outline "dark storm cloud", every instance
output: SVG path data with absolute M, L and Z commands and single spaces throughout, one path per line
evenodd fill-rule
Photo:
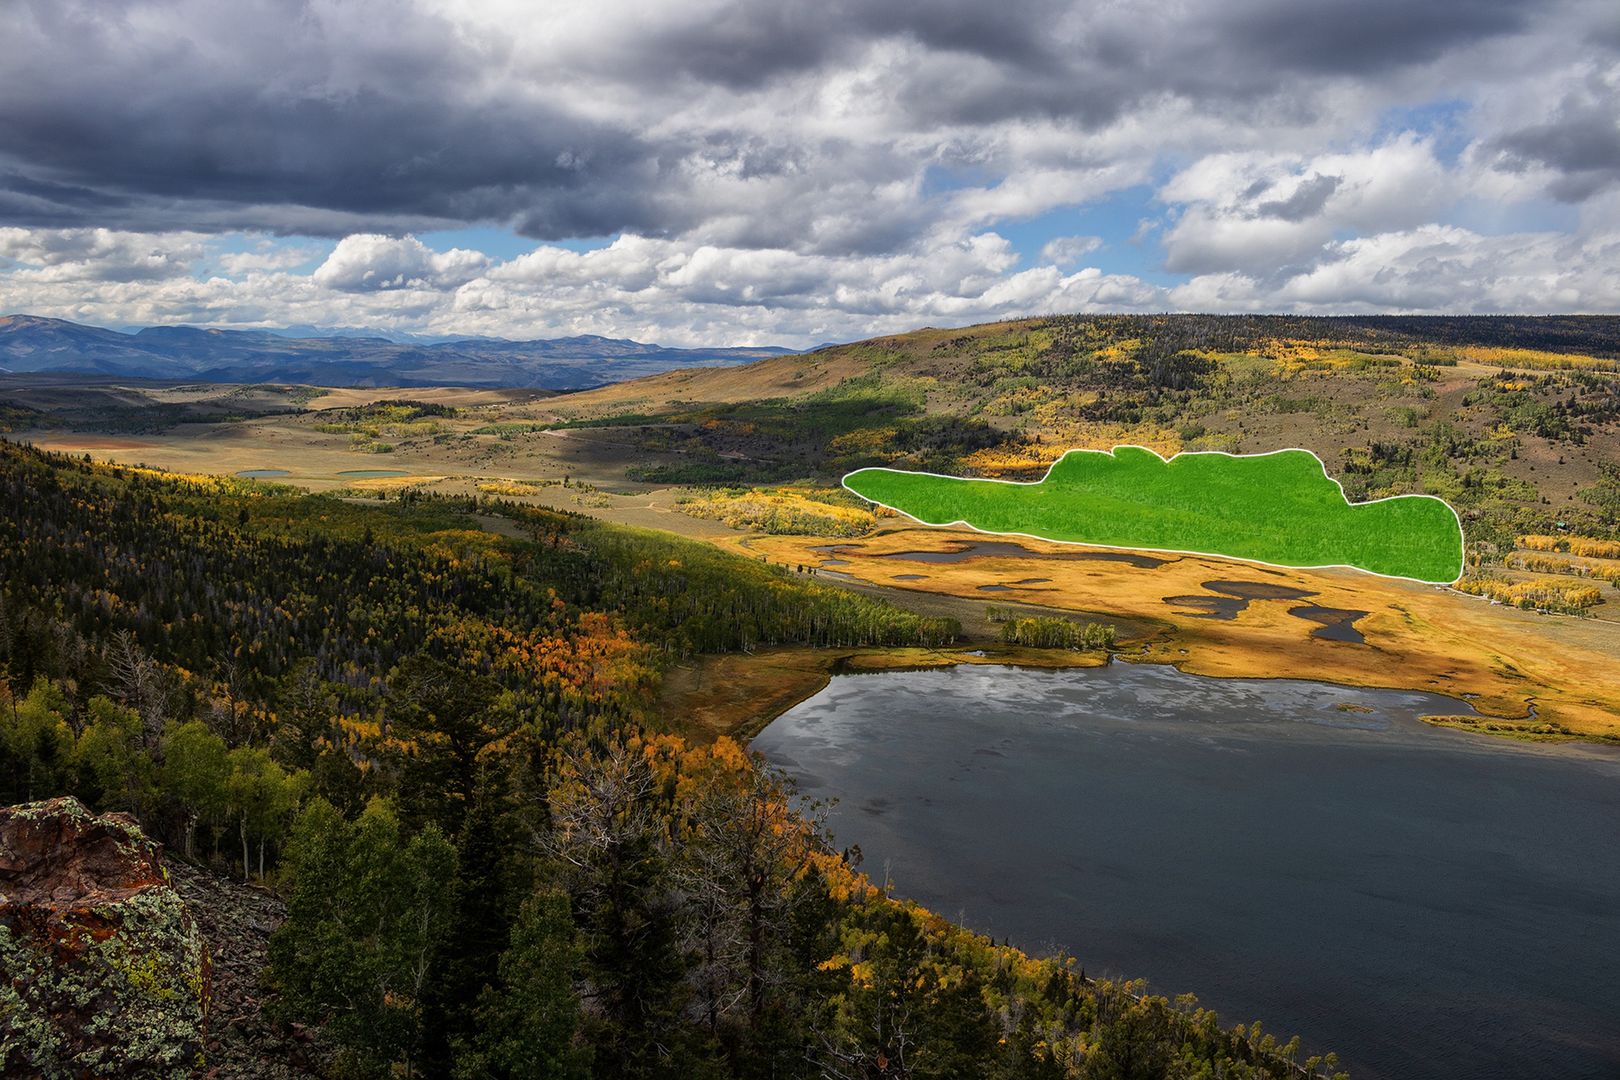
M 1284 199 L 1261 201 L 1256 208 L 1259 215 L 1296 223 L 1314 216 L 1321 211 L 1327 201 L 1342 183 L 1342 177 L 1315 175 L 1299 184 L 1293 193 Z
M 1449 51 L 1524 29 L 1528 15 L 1521 0 L 1465 0 L 1442 4 L 1413 3 L 1409 0 L 1322 0 L 1306 5 L 1289 0 L 1214 5 L 1181 19 L 1168 19 L 1157 6 L 1100 8 L 1096 14 L 1065 21 L 1062 8 L 1046 8 L 1005 21 L 1037 31 L 1019 40 L 1023 51 L 995 53 L 1009 64 L 995 83 L 953 80 L 948 75 L 911 87 L 907 100 L 918 112 L 939 121 L 990 122 L 1030 115 L 1072 118 L 1086 125 L 1104 124 L 1143 102 L 1167 93 L 1196 99 L 1213 110 L 1301 91 L 1300 77 L 1371 78 L 1403 67 L 1434 60 Z M 1301 95 L 1291 105 L 1303 115 L 1310 111 Z M 1005 11 L 1004 7 L 976 4 L 977 11 Z
M 582 64 L 634 83 L 657 88 L 678 77 L 737 89 L 753 89 L 843 60 L 874 41 L 890 38 L 910 40 L 930 50 L 1032 68 L 1046 68 L 1062 48 L 1049 31 L 1068 6 L 1058 0 L 1019 0 L 991 5 L 973 0 L 828 0 L 824 3 L 773 3 L 762 0 L 735 0 L 707 10 L 694 10 L 688 22 L 673 26 L 652 22 L 622 26 L 590 56 L 579 58 Z
M 1556 172 L 1548 191 L 1557 198 L 1578 202 L 1620 181 L 1620 99 L 1612 93 L 1607 101 L 1600 98 L 1567 99 L 1546 122 L 1530 125 L 1499 137 L 1491 143 L 1511 167 L 1522 167 L 1533 164 L 1545 166 Z
M 1214 35 L 1229 58 L 1258 60 L 1271 67 L 1296 72 L 1369 76 L 1408 64 L 1432 60 L 1451 49 L 1486 38 L 1521 30 L 1536 11 L 1522 0 L 1447 0 L 1438 3 L 1419 0 L 1332 0 L 1303 4 L 1289 0 L 1228 7 Z
M 456 48 L 456 34 L 419 15 L 375 27 L 373 70 L 314 28 L 301 4 L 244 4 L 242 22 L 202 28 L 209 38 L 157 40 L 129 20 L 129 9 L 38 3 L 26 8 L 20 29 L 39 48 L 15 54 L 0 74 L 0 181 L 12 223 L 52 225 L 82 223 L 169 227 L 186 223 L 176 204 L 190 205 L 204 227 L 308 229 L 308 215 L 281 215 L 278 206 L 325 210 L 334 235 L 371 222 L 448 223 L 506 218 L 519 210 L 553 236 L 659 226 L 644 192 L 663 183 L 656 152 L 633 135 L 548 104 L 471 95 L 489 57 Z M 153 11 L 181 13 L 174 5 L 154 4 Z
M 245 0 L 227 5 L 171 0 L 23 0 L 8 11 L 8 62 L 0 68 L 0 223 L 58 227 L 91 224 L 132 229 L 254 229 L 334 235 L 500 221 L 541 240 L 629 232 L 658 237 L 708 230 L 725 243 L 868 251 L 903 245 L 930 222 L 918 203 L 886 202 L 930 165 L 928 150 L 897 151 L 895 138 L 937 135 L 935 161 L 952 155 L 953 127 L 987 129 L 959 152 L 989 156 L 1001 125 L 1040 120 L 1091 132 L 1150 102 L 1179 97 L 1216 116 L 1241 115 L 1259 99 L 1309 118 L 1309 79 L 1375 76 L 1524 26 L 1518 0 L 1466 0 L 1434 6 L 1403 0 L 1250 3 L 1186 17 L 1153 4 L 1086 8 L 1053 0 L 837 0 L 824 4 L 753 2 L 684 7 L 654 4 L 603 21 L 573 49 L 519 49 L 500 27 L 463 25 L 407 4 L 324 4 L 309 0 Z M 855 95 L 874 98 L 893 129 L 850 142 L 794 131 L 793 80 L 830 78 L 881 45 L 893 55 L 861 73 Z M 768 109 L 782 91 L 783 124 L 740 123 L 729 111 L 752 102 Z M 1540 158 L 1542 151 L 1522 140 L 1504 150 Z

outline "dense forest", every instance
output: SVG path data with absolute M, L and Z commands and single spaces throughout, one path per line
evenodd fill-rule
M 1237 352 L 1259 348 L 1279 339 L 1338 342 L 1390 347 L 1480 345 L 1620 358 L 1620 321 L 1608 316 L 1442 316 L 1374 315 L 1314 316 L 1262 314 L 1246 315 L 1119 315 L 1050 316 L 1053 324 L 1067 324 L 1092 337 L 1158 339 L 1176 348 Z
M 666 666 L 686 656 L 766 645 L 942 644 L 957 628 L 679 538 L 488 500 L 410 498 L 369 506 L 252 482 L 103 467 L 0 442 L 0 800 L 16 802 L 72 792 L 99 810 L 127 810 L 176 854 L 275 887 L 289 905 L 264 978 L 273 1015 L 314 1028 L 330 1076 L 510 1077 L 1293 1077 L 1332 1067 L 1254 1027 L 1225 1028 L 1190 999 L 1164 1000 L 1136 985 L 1094 981 L 1068 957 L 1033 958 L 885 895 L 827 835 L 820 814 L 729 738 L 700 745 L 654 723 L 653 703 Z

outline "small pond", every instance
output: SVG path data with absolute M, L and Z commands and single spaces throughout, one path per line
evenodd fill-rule
M 973 541 L 955 544 L 947 550 L 927 551 L 905 551 L 882 554 L 881 558 L 929 563 L 952 564 L 983 557 L 1013 557 L 1027 559 L 1059 561 L 1097 561 L 1122 563 L 1138 568 L 1149 569 L 1164 565 L 1170 560 L 1134 552 L 1124 551 L 1081 549 L 1050 552 L 1036 551 L 1016 542 L 1002 541 Z M 842 545 L 846 547 L 857 547 L 861 545 Z
M 1213 594 L 1191 594 L 1163 597 L 1162 601 L 1176 609 L 1176 613 L 1188 617 L 1232 621 L 1255 601 L 1285 600 L 1294 601 L 1318 595 L 1310 591 L 1273 583 L 1235 580 L 1213 580 L 1200 583 Z M 1313 637 L 1355 644 L 1365 644 L 1365 638 L 1355 624 L 1370 613 L 1364 610 L 1342 609 L 1308 604 L 1288 608 L 1288 615 L 1319 624 L 1310 632 Z

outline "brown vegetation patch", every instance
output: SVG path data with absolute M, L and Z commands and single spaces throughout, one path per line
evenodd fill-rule
M 911 590 L 982 600 L 981 586 L 1037 575 L 1054 579 L 1039 592 L 1042 605 L 1071 612 L 1104 613 L 1164 626 L 1166 631 L 1133 650 L 1139 658 L 1171 662 L 1193 673 L 1237 677 L 1310 676 L 1341 684 L 1409 689 L 1459 696 L 1478 695 L 1470 702 L 1492 721 L 1524 720 L 1535 703 L 1538 719 L 1576 735 L 1598 737 L 1620 733 L 1620 633 L 1612 623 L 1549 617 L 1507 609 L 1442 589 L 1341 570 L 1272 572 L 1277 585 L 1308 591 L 1320 607 L 1368 612 L 1354 624 L 1365 643 L 1329 640 L 1312 632 L 1321 627 L 1288 612 L 1292 602 L 1256 600 L 1225 622 L 1166 605 L 1164 597 L 1209 596 L 1206 582 L 1251 577 L 1255 568 L 1228 560 L 1190 556 L 1148 570 L 1114 562 L 1043 559 L 1038 556 L 1067 546 L 1026 541 L 1036 557 L 1004 555 L 931 566 L 928 579 L 906 583 Z M 979 538 L 962 530 L 902 528 L 883 531 L 839 552 L 846 562 L 839 571 L 853 581 L 894 587 L 895 552 L 936 549 Z M 746 542 L 749 551 L 789 565 L 817 561 L 805 542 L 790 537 L 753 537 Z
M 42 449 L 68 453 L 101 450 L 135 450 L 156 448 L 160 444 L 151 440 L 94 434 L 52 434 L 31 439 L 32 443 Z

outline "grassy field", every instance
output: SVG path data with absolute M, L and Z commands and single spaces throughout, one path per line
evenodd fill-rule
M 1457 517 L 1444 501 L 1430 496 L 1405 496 L 1351 505 L 1314 454 L 1299 449 L 1242 457 L 1219 453 L 1181 454 L 1167 460 L 1141 447 L 1120 446 L 1112 452 L 1070 451 L 1037 484 L 965 479 L 882 468 L 856 470 L 844 478 L 844 485 L 856 494 L 932 525 L 967 524 L 978 530 L 1108 546 L 1223 555 L 1291 567 L 1349 566 L 1384 575 L 1437 583 L 1454 582 L 1463 570 L 1462 530 Z

